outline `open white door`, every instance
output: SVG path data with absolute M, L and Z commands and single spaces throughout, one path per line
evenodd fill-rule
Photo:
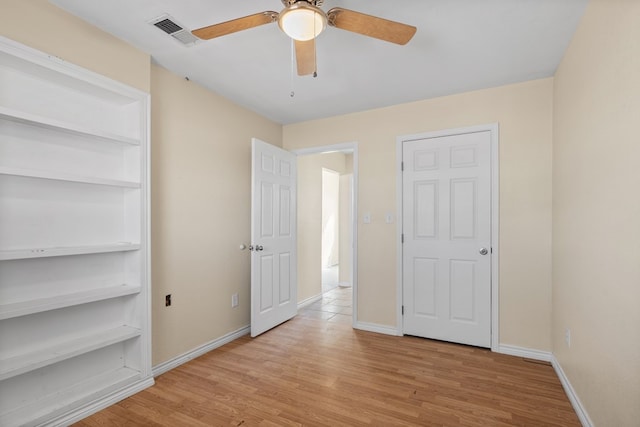
M 251 336 L 254 337 L 294 317 L 297 312 L 297 267 L 296 244 L 296 157 L 291 153 L 254 138 L 252 142 L 252 207 L 251 232 Z

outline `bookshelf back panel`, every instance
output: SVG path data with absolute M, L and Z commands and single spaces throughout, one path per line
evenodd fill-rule
M 112 252 L 108 253 L 57 257 L 53 258 L 39 258 L 5 261 L 0 262 L 0 301 L 6 302 L 23 301 L 28 299 L 53 297 L 58 295 L 104 288 L 124 284 L 139 285 L 140 263 L 128 262 L 127 258 L 131 253 Z M 127 269 L 133 270 L 128 274 Z
M 133 189 L 32 178 L 8 176 L 0 176 L 0 250 L 70 246 L 93 245 L 126 241 L 125 230 L 125 214 L 124 201 L 125 193 L 139 191 Z M 128 219 L 137 223 L 136 219 Z
M 11 409 L 18 408 L 28 401 L 33 401 L 52 394 L 59 390 L 68 388 L 87 380 L 104 372 L 113 371 L 124 366 L 124 343 L 119 343 L 70 359 L 29 372 L 20 376 L 4 380 L 0 389 L 0 413 L 7 412 Z
M 140 147 L 131 145 L 112 143 L 85 136 L 62 132 L 53 132 L 49 130 L 6 120 L 0 119 L 0 166 L 54 172 L 68 173 L 72 170 L 74 175 L 136 182 L 140 182 Z
M 5 106 L 21 112 L 37 115 L 45 118 L 80 124 L 85 127 L 99 131 L 106 131 L 133 138 L 140 138 L 142 132 L 140 119 L 140 102 L 78 80 L 73 79 L 56 72 L 34 64 L 21 67 L 20 60 L 10 59 L 3 53 L 0 57 L 0 106 Z
M 127 315 L 135 304 L 130 303 L 134 296 L 96 302 L 9 319 L 0 321 L 0 360 L 41 350 L 62 342 L 67 342 L 83 337 L 90 337 L 99 332 L 119 327 L 125 324 Z

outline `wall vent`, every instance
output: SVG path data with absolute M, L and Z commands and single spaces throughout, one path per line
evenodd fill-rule
M 165 14 L 148 22 L 180 42 L 182 44 L 186 46 L 191 46 L 200 40 L 181 25 L 176 22 L 175 19 L 167 14 Z

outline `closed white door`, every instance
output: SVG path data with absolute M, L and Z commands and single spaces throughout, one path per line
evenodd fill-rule
M 412 335 L 490 348 L 491 339 L 491 131 L 478 132 L 405 141 L 402 145 L 403 157 L 403 257 L 403 333 Z
M 252 139 L 252 180 L 251 273 L 251 336 L 254 337 L 294 317 L 297 312 L 297 280 L 296 235 L 296 160 L 294 154 L 256 139 Z

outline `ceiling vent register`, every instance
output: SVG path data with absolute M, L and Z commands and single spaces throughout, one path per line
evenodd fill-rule
M 182 44 L 186 46 L 191 46 L 200 40 L 196 37 L 188 30 L 176 22 L 174 18 L 166 14 L 148 22 L 152 25 L 156 27 L 180 42 Z

